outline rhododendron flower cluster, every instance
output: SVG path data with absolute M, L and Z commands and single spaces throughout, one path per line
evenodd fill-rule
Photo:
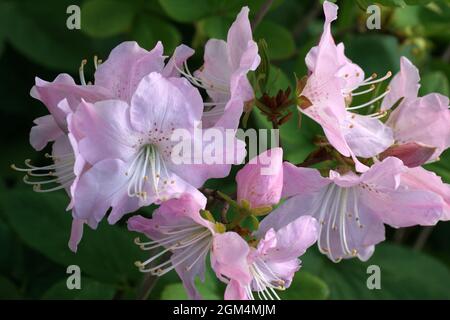
M 51 83 L 38 78 L 30 93 L 47 107 L 49 114 L 36 119 L 30 133 L 30 144 L 39 152 L 51 143 L 48 166 L 36 166 L 26 159 L 24 167 L 12 166 L 16 170 L 25 172 L 24 182 L 33 186 L 36 192 L 48 192 L 64 189 L 69 197 L 67 209 L 73 219 L 69 248 L 76 253 L 85 225 L 95 229 L 106 216 L 109 224 L 115 224 L 128 214 L 127 225 L 129 230 L 137 233 L 136 244 L 148 254 L 146 260 L 135 262 L 140 271 L 161 277 L 173 270 L 178 274 L 190 298 L 201 299 L 195 279 L 204 279 L 208 264 L 218 280 L 226 284 L 225 299 L 280 299 L 279 292 L 288 289 L 301 265 L 300 257 L 316 242 L 319 250 L 334 262 L 355 257 L 365 261 L 371 257 L 377 244 L 385 239 L 385 224 L 397 228 L 419 225 L 430 226 L 450 218 L 450 187 L 435 174 L 421 166 L 434 161 L 450 146 L 450 121 L 449 98 L 435 92 L 419 98 L 419 70 L 405 57 L 401 57 L 399 73 L 366 76 L 362 68 L 346 57 L 344 43 L 335 44 L 332 33 L 332 22 L 338 18 L 338 6 L 326 0 L 323 4 L 325 20 L 321 38 L 305 57 L 308 74 L 298 81 L 291 106 L 315 121 L 322 127 L 324 135 L 318 139 L 317 148 L 307 159 L 314 161 L 315 154 L 326 154 L 331 163 L 317 169 L 285 161 L 282 147 L 273 146 L 255 156 L 249 154 L 247 163 L 236 172 L 234 194 L 204 186 L 208 180 L 226 178 L 232 167 L 246 161 L 246 143 L 236 135 L 245 106 L 264 103 L 250 75 L 258 74 L 263 55 L 253 38 L 247 6 L 242 9 L 229 29 L 226 41 L 213 38 L 206 42 L 203 66 L 191 73 L 187 61 L 195 52 L 184 44 L 177 47 L 169 60 L 163 53 L 163 45 L 160 41 L 149 52 L 134 42 L 120 43 L 103 63 L 96 59 L 93 83 L 86 81 L 83 70 L 86 60 L 81 63 L 79 85 L 67 74 L 58 75 Z M 382 84 L 388 84 L 384 92 L 358 105 L 353 104 L 354 96 L 366 97 Z M 195 134 L 201 128 L 203 135 L 222 134 L 225 139 L 205 139 Z M 151 205 L 157 206 L 150 216 L 138 210 Z

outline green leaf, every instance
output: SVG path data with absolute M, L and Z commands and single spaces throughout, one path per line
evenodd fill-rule
M 55 284 L 46 291 L 41 299 L 62 300 L 109 300 L 113 298 L 116 290 L 113 286 L 108 284 L 104 284 L 92 279 L 81 276 L 81 288 L 69 290 L 67 287 L 66 280 L 63 280 Z
M 377 1 L 369 0 L 357 0 L 357 2 L 360 7 L 365 9 L 369 6 L 374 4 L 374 2 L 378 4 L 380 4 L 384 6 L 395 7 L 405 7 L 406 5 L 405 1 L 403 0 L 375 0 Z
M 84 3 L 81 9 L 82 16 L 81 17 L 81 30 L 92 37 L 108 37 L 120 34 L 126 31 L 130 28 L 137 9 L 132 2 L 127 1 L 105 0 L 91 0 Z
M 317 250 L 311 249 L 302 258 L 304 269 L 320 277 L 329 286 L 331 299 L 450 299 L 450 293 L 448 287 L 450 280 L 450 272 L 449 268 L 434 258 L 420 252 L 390 244 L 385 243 L 377 246 L 374 255 L 366 262 L 362 262 L 356 259 L 346 260 L 336 265 L 323 255 L 319 254 Z M 367 279 L 373 273 L 367 273 L 367 268 L 371 265 L 379 266 L 381 273 L 381 290 L 367 288 Z
M 161 294 L 161 300 L 187 300 L 188 296 L 182 283 L 173 283 L 167 285 L 163 290 Z M 199 287 L 199 291 L 203 299 L 208 300 L 221 300 L 217 293 L 213 292 L 206 287 Z M 217 281 L 219 280 L 214 280 Z
M 94 45 L 83 33 L 78 30 L 70 30 L 66 28 L 66 20 L 68 16 L 65 13 L 67 6 L 73 2 L 69 0 L 53 1 L 43 0 L 38 7 L 34 1 L 26 0 L 18 2 L 10 2 L 2 4 L 3 16 L 2 22 L 5 27 L 5 35 L 9 43 L 18 51 L 33 62 L 61 71 L 77 71 L 80 65 L 81 60 L 91 55 L 104 53 L 102 46 L 104 43 L 98 42 Z
M 442 153 L 440 157 L 440 161 L 434 162 L 430 164 L 424 165 L 425 169 L 433 171 L 442 178 L 442 180 L 446 183 L 450 183 L 450 149 L 448 149 Z
M 448 80 L 446 76 L 443 72 L 439 71 L 435 71 L 427 74 L 421 79 L 421 83 L 420 94 L 421 96 L 425 95 L 429 93 L 440 93 L 447 96 L 449 95 L 449 84 Z
M 289 288 L 284 291 L 276 291 L 282 300 L 324 300 L 328 298 L 330 293 L 329 289 L 327 285 L 324 281 L 308 272 L 301 270 L 295 276 Z
M 450 6 L 448 6 L 448 2 L 443 1 L 442 3 L 434 1 L 433 6 L 408 6 L 404 8 L 396 10 L 395 11 L 392 18 L 392 29 L 397 32 L 401 32 L 413 37 L 432 37 L 446 40 L 450 39 L 450 34 L 448 31 L 448 22 L 450 18 Z
M 215 12 L 218 10 L 218 2 L 214 0 L 192 0 L 188 1 L 182 0 L 159 0 L 160 4 L 169 17 L 177 21 L 182 22 L 192 22 L 198 20 Z
M 264 21 L 258 25 L 254 33 L 254 39 L 258 40 L 261 39 L 265 39 L 268 45 L 269 58 L 279 60 L 282 59 L 286 59 L 290 57 L 294 54 L 295 50 L 295 42 L 292 35 L 290 31 L 283 26 L 269 21 Z
M 2 193 L 0 207 L 7 216 L 12 227 L 27 245 L 40 252 L 51 260 L 65 267 L 72 265 L 79 265 L 82 272 L 102 281 L 110 283 L 118 283 L 124 285 L 141 277 L 133 262 L 142 258 L 142 251 L 134 244 L 132 233 L 118 227 L 102 223 L 96 231 L 91 230 L 86 225 L 83 239 L 76 254 L 72 253 L 67 246 L 70 233 L 71 219 L 70 213 L 65 211 L 67 204 L 68 198 L 61 193 L 45 194 L 38 194 L 26 189 L 18 189 Z
M 17 288 L 11 281 L 4 277 L 0 275 L 0 298 L 1 300 L 14 299 L 20 299 L 21 296 Z
M 138 17 L 137 21 L 133 27 L 131 34 L 133 39 L 137 41 L 142 47 L 150 50 L 155 46 L 158 41 L 162 41 L 166 53 L 171 53 L 180 42 L 181 40 L 181 36 L 178 30 L 171 24 L 155 16 L 146 14 Z
M 401 53 L 396 37 L 376 34 L 365 34 L 363 35 L 357 35 L 347 38 L 345 42 L 346 48 L 346 55 L 353 61 L 361 66 L 366 74 L 367 75 L 374 73 L 381 75 L 389 71 L 393 72 L 398 69 Z
M 209 38 L 221 39 L 226 40 L 229 28 L 233 22 L 233 18 L 224 17 L 220 16 L 213 16 L 205 18 L 199 21 L 199 26 L 204 34 Z

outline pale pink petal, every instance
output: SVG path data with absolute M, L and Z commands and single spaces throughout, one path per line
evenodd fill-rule
M 406 186 L 411 189 L 426 190 L 434 193 L 442 198 L 443 202 L 443 214 L 441 220 L 447 221 L 450 220 L 450 185 L 442 182 L 442 179 L 437 175 L 434 172 L 428 171 L 421 167 L 417 167 L 415 168 L 411 168 L 402 174 L 401 180 L 401 184 Z
M 283 184 L 283 167 L 282 163 L 283 159 L 283 152 L 281 148 L 273 148 L 262 153 L 247 164 L 236 174 L 237 190 L 237 200 L 239 204 L 243 200 L 248 200 L 252 208 L 267 206 L 271 206 L 276 204 L 280 201 Z
M 318 46 L 313 48 L 307 55 L 305 59 L 309 70 L 320 77 L 330 77 L 335 76 L 339 66 L 339 62 L 337 59 L 338 54 L 336 45 L 331 34 L 331 23 L 338 18 L 337 17 L 338 6 L 330 2 L 326 1 L 323 4 L 323 8 L 325 19 L 322 35 Z
M 412 62 L 405 57 L 401 57 L 400 62 L 400 72 L 396 74 L 390 83 L 390 91 L 385 97 L 382 104 L 381 111 L 387 110 L 391 108 L 400 98 L 404 98 L 401 105 L 411 100 L 417 98 L 420 85 L 419 83 L 420 79 L 419 72 L 417 68 L 412 64 Z
M 310 194 L 321 190 L 322 188 L 330 183 L 330 181 L 322 176 L 318 170 L 310 168 L 297 167 L 289 162 L 284 162 L 283 165 L 284 174 L 283 189 L 282 197 L 290 197 L 299 194 L 306 193 Z
M 172 149 L 171 160 L 167 162 L 167 168 L 195 187 L 200 187 L 208 178 L 222 178 L 228 175 L 232 164 L 240 164 L 244 160 L 246 153 L 245 146 L 245 142 L 236 138 L 233 130 L 225 130 L 219 127 L 212 128 L 204 129 L 198 137 L 196 134 L 192 136 L 176 138 L 172 137 L 174 140 L 178 141 Z
M 214 102 L 225 103 L 230 99 L 230 87 L 231 75 L 233 71 L 230 60 L 227 43 L 225 41 L 216 39 L 209 39 L 205 46 L 204 63 L 202 68 L 195 72 L 195 76 L 202 80 L 203 85 L 207 88 L 207 92 Z
M 371 166 L 370 170 L 366 172 L 362 175 L 360 180 L 367 185 L 385 189 L 389 191 L 397 189 L 400 183 L 400 178 L 401 174 L 407 170 L 402 161 L 394 157 L 389 157 L 381 161 L 376 163 Z
M 361 67 L 356 64 L 354 64 L 351 60 L 346 57 L 344 52 L 345 50 L 343 42 L 337 45 L 337 60 L 341 66 L 338 71 L 336 75 L 345 81 L 342 91 L 343 94 L 348 94 L 360 86 L 364 79 L 364 72 Z
M 167 79 L 158 73 L 152 73 L 143 78 L 132 98 L 130 112 L 130 117 L 133 128 L 141 133 L 148 134 L 150 130 L 159 131 L 159 134 L 171 134 L 172 129 L 177 129 L 184 128 L 193 129 L 196 124 L 196 121 L 200 121 L 203 109 L 203 103 L 199 92 L 185 78 L 171 78 Z
M 50 142 L 55 140 L 64 133 L 56 123 L 52 115 L 47 115 L 35 119 L 34 122 L 35 126 L 33 126 L 30 132 L 30 143 L 36 151 L 40 151 Z
M 183 69 L 183 65 L 185 61 L 193 55 L 195 51 L 191 48 L 183 44 L 176 48 L 172 56 L 164 68 L 161 73 L 165 77 L 175 77 L 179 76 L 179 71 L 176 69 Z
M 243 7 L 228 32 L 227 41 L 229 48 L 230 60 L 232 68 L 235 70 L 241 67 L 245 67 L 249 70 L 255 70 L 259 63 L 259 57 L 257 54 L 257 44 L 253 41 L 252 32 L 249 19 L 248 20 L 249 11 L 249 7 Z M 250 49 L 250 55 L 248 52 Z
M 71 111 L 75 111 L 82 99 L 89 102 L 93 102 L 108 99 L 112 97 L 112 94 L 106 89 L 95 85 L 86 85 L 88 86 L 77 85 L 73 79 L 68 74 L 61 74 L 57 76 L 53 82 L 47 82 L 36 77 L 35 84 L 31 90 L 30 95 L 35 98 L 43 102 L 54 118 L 61 130 L 66 131 L 66 118 L 67 112 L 59 108 L 58 105 L 62 99 L 66 99 Z
M 228 284 L 225 291 L 224 296 L 224 300 L 248 300 L 247 294 L 244 287 L 237 281 L 235 280 L 231 280 Z
M 381 219 L 385 223 L 395 227 L 404 227 L 416 225 L 434 225 L 439 219 L 443 212 L 443 202 L 442 197 L 426 189 L 413 189 L 402 183 L 404 173 L 415 169 L 410 169 L 403 165 L 399 159 L 390 157 L 381 162 L 374 165 L 369 172 L 364 173 L 362 179 L 364 183 L 360 189 L 361 201 Z
M 450 120 L 449 99 L 441 94 L 433 93 L 409 102 L 402 103 L 392 114 L 387 123 L 393 129 L 395 140 L 400 144 L 408 142 L 418 142 L 430 146 L 436 147 L 436 150 L 430 160 L 436 159 L 442 152 L 450 146 Z
M 76 219 L 74 218 L 72 222 L 71 233 L 69 243 L 69 247 L 72 252 L 76 253 L 78 245 L 82 239 L 83 233 L 84 220 Z
M 135 42 L 123 42 L 112 50 L 107 60 L 100 64 L 97 69 L 95 75 L 95 83 L 110 90 L 116 98 L 129 102 L 141 79 L 152 72 L 162 72 L 164 65 L 163 47 L 160 41 L 151 51 L 144 50 Z
M 301 216 L 285 226 L 275 231 L 276 243 L 275 245 L 261 252 L 266 255 L 266 259 L 276 262 L 276 261 L 281 262 L 289 260 L 296 259 L 305 253 L 307 249 L 317 241 L 319 232 L 319 224 L 315 218 L 305 215 L 307 216 Z M 259 241 L 258 249 L 262 246 L 264 246 L 265 237 Z
M 214 237 L 211 255 L 211 261 L 212 267 L 216 274 L 221 280 L 224 277 L 238 281 L 241 284 L 248 284 L 252 279 L 249 268 L 247 258 L 250 250 L 247 242 L 236 233 L 234 232 L 227 232 L 222 234 L 216 234 Z
M 343 134 L 349 146 L 355 155 L 360 157 L 367 158 L 373 157 L 382 152 L 392 145 L 394 142 L 392 129 L 387 126 L 377 119 L 352 113 L 349 112 L 345 120 L 342 125 Z
M 125 174 L 128 168 L 126 163 L 117 159 L 107 159 L 97 163 L 83 174 L 78 183 L 75 193 L 74 205 L 76 218 L 81 219 L 94 219 L 98 222 L 102 220 L 109 208 L 112 207 L 109 222 L 113 223 L 125 214 L 135 211 L 139 208 L 139 202 L 137 197 L 129 197 L 127 190 L 129 177 Z
M 129 108 L 126 102 L 118 100 L 107 100 L 92 104 L 83 102 L 78 109 L 73 118 L 74 124 L 84 137 L 79 142 L 79 148 L 82 155 L 89 163 L 94 164 L 100 160 L 109 158 L 113 159 L 117 158 L 126 161 L 135 153 L 135 147 L 138 143 L 139 138 L 131 127 L 129 116 Z

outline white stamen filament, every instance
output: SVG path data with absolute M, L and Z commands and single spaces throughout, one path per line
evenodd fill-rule
M 205 81 L 199 78 L 194 76 L 190 71 L 186 61 L 185 61 L 183 65 L 184 66 L 184 70 L 180 69 L 179 67 L 175 65 L 176 70 L 185 77 L 194 85 L 200 88 L 207 90 L 214 91 L 227 94 L 229 93 L 229 88 L 220 86 L 216 86 L 211 84 L 206 83 Z
M 29 185 L 32 185 L 35 192 L 50 192 L 69 187 L 75 179 L 73 168 L 75 160 L 73 154 L 69 154 L 60 156 L 51 156 L 47 154 L 46 157 L 54 159 L 54 164 L 40 167 L 31 164 L 31 160 L 26 158 L 25 163 L 26 168 L 17 167 L 13 164 L 11 168 L 16 171 L 27 173 L 23 178 L 23 182 Z M 50 178 L 45 180 L 34 181 L 30 180 L 30 177 Z M 41 188 L 42 185 L 48 185 L 51 184 L 55 184 L 57 186 L 46 189 Z
M 392 76 L 392 72 L 390 71 L 388 71 L 385 76 L 382 77 L 378 79 L 376 79 L 375 78 L 378 76 L 375 74 L 374 74 L 370 77 L 368 79 L 364 80 L 360 86 L 363 86 L 375 84 L 383 81 L 391 77 Z M 375 79 L 375 80 L 371 80 L 374 79 Z
M 81 62 L 81 64 L 79 70 L 79 75 L 81 84 L 85 86 L 86 84 L 86 82 L 84 74 L 84 67 L 87 63 L 87 60 L 85 59 L 84 58 Z
M 163 250 L 152 256 L 144 262 L 137 262 L 136 264 L 142 272 L 149 272 L 155 275 L 161 276 L 175 268 L 189 259 L 195 256 L 195 259 L 186 266 L 186 270 L 190 269 L 202 258 L 206 256 L 212 244 L 212 235 L 209 229 L 201 225 L 191 223 L 185 224 L 162 226 L 155 226 L 156 231 L 163 236 L 157 240 L 142 243 L 139 239 L 135 239 L 135 243 L 139 245 L 144 250 L 150 250 L 158 248 L 163 248 Z M 167 252 L 176 253 L 178 254 L 167 259 L 156 266 L 147 266 L 152 262 L 164 255 Z
M 147 192 L 145 183 L 150 182 L 157 197 L 159 197 L 160 192 L 164 190 L 164 187 L 159 186 L 161 181 L 165 184 L 169 184 L 169 180 L 163 180 L 162 177 L 169 178 L 169 174 L 164 159 L 155 146 L 149 144 L 142 147 L 137 153 L 125 174 L 129 176 L 128 193 L 130 197 L 137 196 L 145 201 L 147 198 Z M 174 179 L 170 183 L 171 184 L 175 183 Z
M 347 110 L 355 110 L 360 109 L 365 107 L 370 106 L 377 101 L 382 99 L 383 98 L 389 93 L 390 89 L 388 87 L 385 92 L 371 100 L 363 104 L 357 106 L 349 107 L 348 106 Z
M 280 279 L 266 263 L 263 259 L 259 258 L 250 265 L 250 271 L 253 276 L 253 282 L 245 288 L 247 296 L 250 300 L 254 300 L 254 296 L 252 290 L 252 283 L 260 300 L 281 300 L 275 290 L 284 290 L 284 280 Z M 276 283 L 277 285 L 273 284 Z
M 376 87 L 375 85 L 372 85 L 370 88 L 362 91 L 357 92 L 353 92 L 352 91 L 351 96 L 356 96 L 365 94 L 373 91 Z

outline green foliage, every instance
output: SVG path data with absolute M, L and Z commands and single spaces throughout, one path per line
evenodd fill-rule
M 58 282 L 51 287 L 43 295 L 42 299 L 59 300 L 87 300 L 91 299 L 98 300 L 108 300 L 113 298 L 116 290 L 115 290 L 114 286 L 107 284 L 103 284 L 97 281 L 84 277 L 83 277 L 82 281 L 82 285 L 81 289 L 77 289 L 69 290 L 65 280 Z
M 450 294 L 448 287 L 450 280 L 450 271 L 447 266 L 435 259 L 422 253 L 390 244 L 385 243 L 377 246 L 374 254 L 368 262 L 361 262 L 355 259 L 343 261 L 338 264 L 333 264 L 316 250 L 310 250 L 303 259 L 304 269 L 320 277 L 329 286 L 331 299 L 450 299 Z M 368 273 L 366 268 L 371 265 L 375 265 L 380 268 L 381 284 L 381 289 L 369 290 L 366 284 L 368 277 L 373 273 Z
M 133 243 L 134 234 L 127 231 L 124 220 L 113 227 L 104 222 L 95 231 L 87 227 L 76 255 L 67 248 L 70 231 L 71 217 L 67 210 L 67 197 L 64 193 L 38 194 L 21 185 L 21 176 L 8 167 L 29 157 L 37 161 L 43 160 L 26 144 L 33 118 L 46 114 L 46 107 L 30 98 L 28 94 L 36 76 L 51 81 L 57 73 L 69 72 L 76 80 L 80 60 L 97 55 L 104 60 L 112 48 L 122 41 L 133 40 L 149 50 L 161 39 L 168 56 L 181 42 L 192 46 L 197 53 L 188 63 L 194 70 L 202 64 L 203 46 L 209 38 L 226 39 L 229 26 L 243 5 L 250 7 L 250 21 L 254 20 L 266 0 L 41 0 L 5 0 L 0 2 L 0 94 L 2 98 L 0 114 L 4 120 L 1 129 L 2 156 L 0 162 L 0 299 L 30 298 L 35 299 L 134 299 L 143 277 L 134 265 L 134 261 L 145 259 L 146 254 Z M 347 56 L 362 66 L 367 76 L 374 72 L 381 75 L 389 71 L 398 72 L 400 56 L 405 55 L 419 67 L 422 77 L 420 95 L 436 92 L 449 96 L 450 67 L 449 63 L 450 7 L 447 0 L 337 0 L 340 18 L 331 26 L 337 42 L 345 42 Z M 302 259 L 302 268 L 287 291 L 279 293 L 285 299 L 449 299 L 450 274 L 449 224 L 438 224 L 422 253 L 392 244 L 392 235 L 388 233 L 386 243 L 378 246 L 373 257 L 366 263 L 354 260 L 333 264 L 313 247 Z M 262 68 L 251 75 L 263 90 L 257 92 L 258 98 L 264 92 L 275 96 L 279 89 L 292 88 L 292 99 L 295 91 L 294 72 L 300 78 L 307 74 L 304 58 L 311 47 L 317 44 L 322 31 L 323 17 L 316 7 L 321 1 L 276 0 L 254 31 L 254 40 L 264 39 L 267 44 L 264 66 L 269 78 L 260 79 Z M 279 128 L 285 160 L 299 164 L 316 148 L 312 140 L 323 131 L 315 122 L 306 117 L 300 118 L 294 104 L 287 109 L 293 117 Z M 158 280 L 150 295 L 150 299 L 186 299 L 186 294 L 175 271 Z M 208 299 L 222 299 L 224 288 L 209 268 L 204 283 L 197 279 L 201 294 Z M 382 30 L 365 29 L 366 7 L 375 3 L 382 5 Z M 235 175 L 239 167 L 234 167 L 227 179 L 210 179 L 205 186 L 231 194 L 235 191 Z M 72 264 L 80 265 L 82 272 L 82 290 L 68 290 L 66 286 L 66 267 Z M 450 183 L 450 151 L 446 151 L 439 161 L 425 166 L 441 176 L 446 183 Z M 69 30 L 66 26 L 66 8 L 73 3 L 81 7 L 81 30 Z M 368 264 L 381 267 L 381 290 L 369 290 L 366 286 Z M 248 128 L 272 128 L 272 122 L 254 106 L 248 120 Z M 410 245 L 418 235 L 414 228 L 406 245 Z M 87 79 L 92 79 L 93 65 L 86 66 Z M 146 215 L 151 215 L 154 207 L 141 210 Z
M 86 2 L 85 2 L 81 9 L 82 15 L 81 17 L 82 21 L 82 30 L 92 37 L 107 37 L 117 35 L 126 31 L 130 28 L 137 9 L 132 2 L 109 0 L 91 0 Z

